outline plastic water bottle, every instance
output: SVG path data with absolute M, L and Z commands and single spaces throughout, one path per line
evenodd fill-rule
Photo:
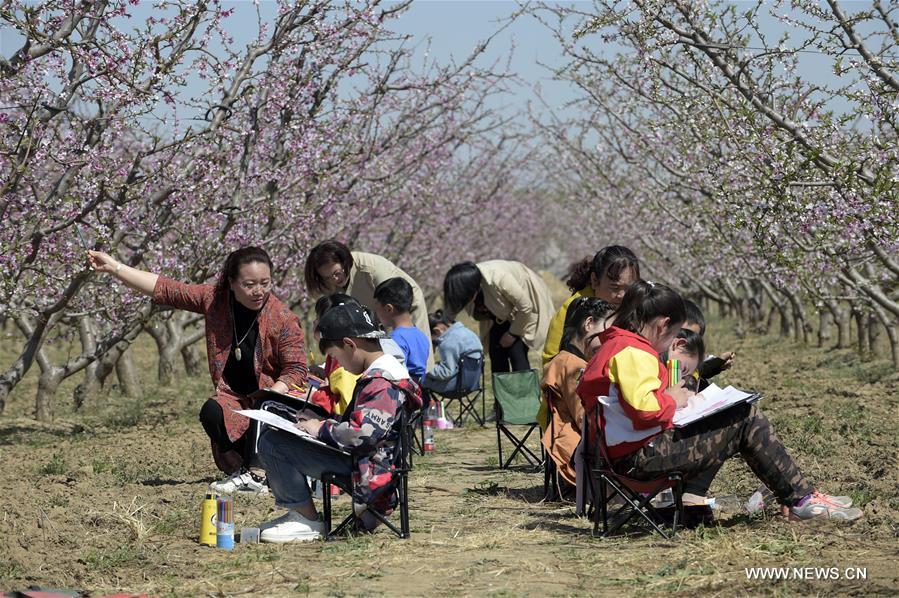
M 201 507 L 201 521 L 199 539 L 199 544 L 210 546 L 215 546 L 217 541 L 216 500 L 212 493 L 206 495 Z
M 740 499 L 735 495 L 725 495 L 723 496 L 715 497 L 708 499 L 708 506 L 714 510 L 724 513 L 739 513 L 744 507 L 744 505 Z
M 750 513 L 755 513 L 764 510 L 766 503 L 773 498 L 773 494 L 765 485 L 761 485 L 749 498 L 745 506 L 746 510 Z
M 428 453 L 433 452 L 435 448 L 435 421 L 431 419 L 425 419 L 423 422 L 424 439 L 423 440 L 423 452 Z

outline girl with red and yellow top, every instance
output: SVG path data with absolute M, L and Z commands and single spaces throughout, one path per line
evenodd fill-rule
M 619 473 L 640 480 L 656 479 L 676 470 L 683 475 L 685 492 L 693 492 L 691 483 L 710 469 L 717 470 L 725 460 L 739 453 L 754 472 L 789 510 L 793 519 L 830 518 L 849 521 L 863 516 L 861 510 L 853 507 L 850 497 L 819 494 L 804 477 L 756 403 L 737 405 L 677 430 L 672 426 L 675 410 L 683 407 L 692 393 L 680 385 L 668 389 L 668 374 L 658 355 L 669 348 L 685 320 L 685 308 L 682 298 L 667 286 L 640 280 L 628 289 L 611 327 L 599 335 L 602 345 L 587 366 L 578 389 L 588 419 L 587 438 L 597 438 L 596 426 L 599 421 L 612 468 Z

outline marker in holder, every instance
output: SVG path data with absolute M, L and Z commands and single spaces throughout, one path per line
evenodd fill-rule
M 233 550 L 234 546 L 234 529 L 233 506 L 233 499 L 229 496 L 219 496 L 217 500 L 216 542 L 217 548 L 228 550 Z
M 667 363 L 667 367 L 669 380 L 669 388 L 674 387 L 678 385 L 680 381 L 680 365 L 679 360 L 675 359 L 668 359 Z

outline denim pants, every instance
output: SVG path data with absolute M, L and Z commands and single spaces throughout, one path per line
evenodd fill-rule
M 320 450 L 290 433 L 267 428 L 263 432 L 259 441 L 259 457 L 265 468 L 270 489 L 276 500 L 276 505 L 283 508 L 294 509 L 311 502 L 311 495 L 307 482 L 306 475 L 319 480 L 323 473 L 349 476 L 352 472 L 351 460 L 347 457 L 342 457 L 324 448 Z

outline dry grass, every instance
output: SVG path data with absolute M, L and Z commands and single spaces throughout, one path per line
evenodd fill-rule
M 591 595 L 895 594 L 899 587 L 895 564 L 899 529 L 896 458 L 899 381 L 882 363 L 860 363 L 851 353 L 799 348 L 776 339 L 755 337 L 739 339 L 725 332 L 710 341 L 713 349 L 737 348 L 740 358 L 730 382 L 764 388 L 764 406 L 807 475 L 828 490 L 852 493 L 867 511 L 866 519 L 850 526 L 789 524 L 771 515 L 725 517 L 716 527 L 686 531 L 670 542 L 632 530 L 631 535 L 604 540 L 591 538 L 589 522 L 576 518 L 570 505 L 541 503 L 542 475 L 523 470 L 497 471 L 494 429 L 466 429 L 439 433 L 437 453 L 417 461 L 411 480 L 413 538 L 402 542 L 383 532 L 336 542 L 285 546 L 251 545 L 227 552 L 197 545 L 200 507 L 206 484 L 216 476 L 195 412 L 209 391 L 207 379 L 183 381 L 178 389 L 152 389 L 132 426 L 116 415 L 116 407 L 133 408 L 115 396 L 93 402 L 89 416 L 66 415 L 53 426 L 37 426 L 23 419 L 0 419 L 4 503 L 0 520 L 0 590 L 39 584 L 107 592 L 122 590 L 160 595 L 284 595 L 298 593 L 338 595 Z M 745 567 L 782 565 L 868 568 L 868 580 L 748 582 Z M 741 461 L 727 462 L 712 491 L 746 497 L 758 485 Z M 269 498 L 239 498 L 236 505 L 237 526 L 256 525 L 280 513 Z M 22 413 L 31 396 L 19 394 L 10 406 L 10 413 Z M 149 350 L 140 358 L 150 374 L 154 363 Z M 336 506 L 347 509 L 345 497 Z

